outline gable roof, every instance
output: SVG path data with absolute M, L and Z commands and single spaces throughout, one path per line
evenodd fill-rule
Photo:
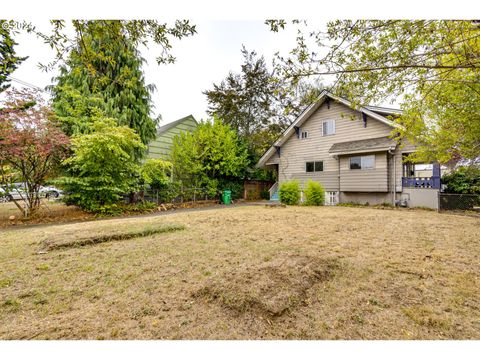
M 385 124 L 392 127 L 396 127 L 400 126 L 379 113 L 381 111 L 373 111 L 367 106 L 355 108 L 351 102 L 346 99 L 340 97 L 333 94 L 327 90 L 323 90 L 315 102 L 310 105 L 300 113 L 300 114 L 275 142 L 264 154 L 260 159 L 256 165 L 256 167 L 260 167 L 264 166 L 266 162 L 275 152 L 277 147 L 281 146 L 284 143 L 295 133 L 295 128 L 301 125 L 329 98 L 345 105 Z
M 187 116 L 172 122 L 158 128 L 157 133 L 157 135 L 159 135 L 174 127 L 187 120 L 192 120 L 196 123 L 198 124 L 195 118 L 191 114 Z

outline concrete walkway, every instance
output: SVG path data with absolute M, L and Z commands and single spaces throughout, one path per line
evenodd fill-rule
M 28 224 L 11 226 L 0 229 L 2 231 L 12 231 L 33 228 L 33 227 L 38 228 L 61 225 L 67 225 L 83 223 L 95 221 L 108 220 L 120 219 L 143 218 L 165 216 L 182 213 L 193 212 L 206 211 L 222 209 L 228 209 L 249 206 L 264 206 L 272 202 L 265 200 L 261 201 L 243 201 L 229 205 L 219 204 L 215 204 L 208 206 L 193 208 L 182 208 L 145 214 L 107 217 L 103 217 L 72 221 L 68 222 L 58 222 L 34 224 Z

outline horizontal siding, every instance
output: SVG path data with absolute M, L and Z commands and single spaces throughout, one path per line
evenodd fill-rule
M 340 103 L 331 100 L 329 110 L 325 103 L 307 119 L 302 126 L 300 131 L 308 131 L 308 139 L 298 139 L 294 134 L 282 145 L 279 167 L 279 182 L 291 179 L 298 179 L 302 182 L 309 178 L 322 182 L 329 191 L 338 190 L 338 160 L 327 153 L 332 145 L 336 143 L 388 136 L 393 131 L 391 127 L 367 116 L 367 127 L 364 126 L 361 114 Z M 388 170 L 386 153 L 376 155 L 376 167 L 374 171 L 364 170 L 360 173 L 352 173 L 348 170 L 348 157 L 339 157 L 347 162 L 341 163 L 343 169 L 340 175 L 342 179 L 346 175 L 345 184 L 350 191 L 388 191 Z M 324 176 L 319 173 L 306 173 L 304 164 L 308 161 L 324 161 Z M 334 119 L 336 134 L 322 137 L 322 121 Z M 341 191 L 346 191 L 340 183 Z M 267 163 L 275 161 L 269 159 Z
M 192 119 L 186 119 L 185 121 L 178 124 L 174 127 L 169 129 L 163 133 L 158 135 L 156 139 L 150 142 L 148 146 L 148 157 L 155 158 L 166 158 L 170 155 L 171 147 L 173 143 L 173 138 L 183 132 L 190 132 L 195 130 L 197 123 Z
M 349 160 L 350 156 L 344 156 L 340 157 L 340 187 L 341 191 L 367 191 L 371 192 L 388 191 L 388 169 L 386 152 L 371 154 L 375 156 L 375 168 L 367 170 L 357 169 L 351 170 L 349 166 Z
M 322 172 L 318 172 L 308 173 L 304 172 L 298 173 L 292 173 L 290 178 L 279 178 L 280 183 L 281 182 L 289 180 L 298 180 L 302 188 L 304 188 L 307 181 L 311 180 L 319 182 L 322 184 L 326 191 L 338 191 L 338 171 L 324 171 Z

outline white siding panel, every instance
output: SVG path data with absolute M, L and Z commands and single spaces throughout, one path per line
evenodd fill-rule
M 302 182 L 310 179 L 321 182 L 328 191 L 338 191 L 338 159 L 330 156 L 328 152 L 331 146 L 336 143 L 381 137 L 390 135 L 392 128 L 387 125 L 369 117 L 367 119 L 367 127 L 364 127 L 361 113 L 357 112 L 342 104 L 331 101 L 329 110 L 325 103 L 303 124 L 300 131 L 308 131 L 309 135 L 308 139 L 298 139 L 296 135 L 292 136 L 282 145 L 279 168 L 279 182 L 296 178 Z M 345 186 L 353 191 L 388 191 L 387 158 L 385 153 L 376 155 L 376 168 L 368 174 L 366 169 L 360 174 L 346 174 Z M 306 173 L 304 163 L 308 161 L 324 161 L 324 173 Z M 331 119 L 335 120 L 335 135 L 322 136 L 322 122 Z M 344 176 L 343 169 L 340 177 Z M 340 184 L 343 192 L 342 184 Z

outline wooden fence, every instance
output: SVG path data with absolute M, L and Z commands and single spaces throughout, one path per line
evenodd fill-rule
M 244 200 L 253 200 L 268 199 L 268 191 L 274 183 L 273 181 L 259 180 L 244 180 Z

